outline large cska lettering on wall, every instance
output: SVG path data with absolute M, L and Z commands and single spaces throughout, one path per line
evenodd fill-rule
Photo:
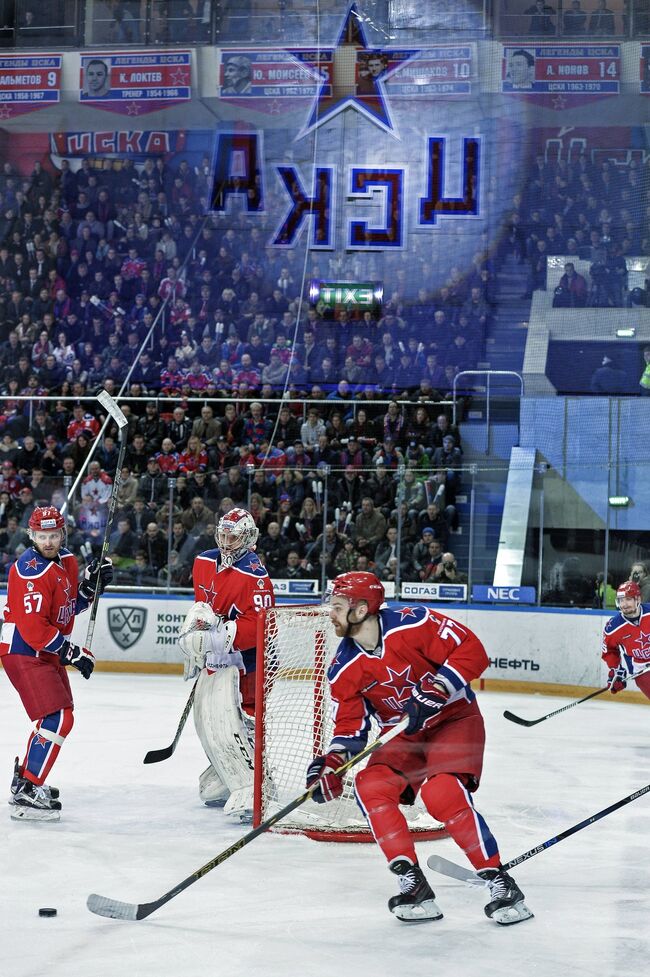
M 458 161 L 451 170 L 447 158 L 450 149 L 447 136 L 430 135 L 425 140 L 423 165 L 424 181 L 416 199 L 411 188 L 407 194 L 407 178 L 410 166 L 351 165 L 343 175 L 334 165 L 314 165 L 309 175 L 293 165 L 276 165 L 272 167 L 288 202 L 269 243 L 276 248 L 293 248 L 304 229 L 309 225 L 310 248 L 320 250 L 332 250 L 342 245 L 349 249 L 373 251 L 404 248 L 408 220 L 414 220 L 416 228 L 435 227 L 441 218 L 472 219 L 480 216 L 481 192 L 481 139 L 476 136 L 461 137 L 455 149 Z M 264 185 L 265 162 L 262 156 L 261 133 L 218 133 L 213 163 L 211 205 L 213 212 L 225 213 L 236 198 L 248 213 L 266 213 Z M 382 204 L 380 222 L 336 215 L 341 211 L 340 198 L 353 204 L 357 201 Z M 345 235 L 345 241 L 336 241 L 337 230 Z

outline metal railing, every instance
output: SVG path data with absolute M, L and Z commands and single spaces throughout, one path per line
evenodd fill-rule
M 457 425 L 458 403 L 458 390 L 460 378 L 470 376 L 486 376 L 486 387 L 485 391 L 486 401 L 485 421 L 486 435 L 486 454 L 490 454 L 490 433 L 491 381 L 498 377 L 515 377 L 519 382 L 519 399 L 524 397 L 524 384 L 523 377 L 515 371 L 503 370 L 467 370 L 460 372 L 454 377 L 452 391 L 452 412 L 453 424 Z

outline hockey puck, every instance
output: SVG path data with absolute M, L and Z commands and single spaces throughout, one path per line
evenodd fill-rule
M 39 909 L 39 917 L 53 917 L 57 916 L 57 909 L 49 907 L 44 907 Z

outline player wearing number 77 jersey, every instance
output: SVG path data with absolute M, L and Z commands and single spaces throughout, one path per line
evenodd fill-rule
M 312 796 L 317 803 L 333 799 L 342 792 L 341 780 L 333 771 L 366 745 L 372 716 L 383 727 L 395 725 L 407 716 L 407 729 L 371 755 L 367 765 L 355 778 L 355 794 L 391 870 L 398 878 L 400 893 L 389 900 L 389 909 L 403 922 L 442 918 L 431 889 L 418 863 L 414 843 L 399 804 L 412 804 L 418 793 L 431 816 L 442 823 L 485 882 L 491 896 L 484 912 L 501 925 L 516 923 L 532 916 L 517 885 L 500 867 L 499 848 L 485 820 L 474 807 L 472 797 L 480 782 L 485 738 L 483 720 L 470 682 L 480 676 L 489 663 L 486 653 L 477 636 L 461 624 L 421 605 L 385 609 L 383 586 L 371 572 L 349 572 L 334 578 L 329 616 L 341 641 L 328 673 L 333 707 L 334 732 L 326 754 L 313 759 L 307 771 L 307 785 L 318 784 Z
M 274 605 L 274 591 L 267 571 L 255 553 L 258 530 L 250 513 L 241 508 L 234 508 L 220 519 L 215 535 L 218 547 L 197 555 L 193 567 L 193 581 L 196 604 L 190 611 L 181 631 L 180 644 L 186 658 L 185 679 L 192 678 L 200 670 L 194 702 L 194 718 L 196 729 L 211 764 L 200 777 L 199 792 L 205 803 L 211 806 L 225 806 L 225 813 L 244 822 L 252 818 L 253 755 L 251 717 L 254 713 L 256 644 L 259 613 Z
M 634 581 L 626 581 L 617 588 L 616 603 L 619 612 L 609 619 L 604 627 L 602 646 L 602 657 L 609 669 L 608 686 L 611 693 L 616 694 L 626 687 L 627 680 L 634 677 L 635 673 L 650 665 L 650 604 L 641 604 L 641 587 Z M 638 688 L 650 699 L 650 672 L 635 679 Z

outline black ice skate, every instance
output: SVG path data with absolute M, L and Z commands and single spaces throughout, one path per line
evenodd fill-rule
M 525 904 L 523 894 L 513 879 L 503 870 L 487 869 L 477 872 L 478 876 L 485 881 L 490 893 L 490 901 L 485 907 L 485 912 L 488 917 L 501 925 L 511 925 L 534 916 Z
M 15 796 L 21 785 L 24 781 L 23 772 L 20 766 L 18 757 L 16 757 L 13 775 L 10 790 L 10 798 L 8 802 L 11 806 L 15 804 Z M 59 788 L 51 787 L 43 783 L 42 788 L 51 799 L 58 799 L 60 794 Z
M 403 921 L 424 921 L 441 919 L 443 915 L 435 901 L 435 895 L 417 862 L 414 866 L 406 859 L 398 858 L 390 863 L 389 868 L 398 878 L 400 889 L 400 894 L 390 898 L 388 904 L 389 910 Z
M 61 803 L 50 796 L 42 786 L 38 786 L 26 780 L 22 780 L 13 798 L 13 808 L 11 814 L 12 820 L 55 821 L 60 820 Z

